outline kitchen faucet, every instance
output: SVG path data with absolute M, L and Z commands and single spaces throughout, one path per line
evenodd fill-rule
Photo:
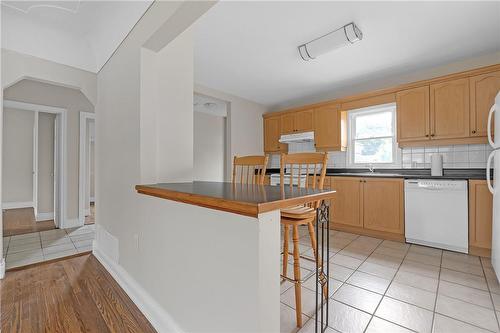
M 368 169 L 369 167 L 369 170 L 372 174 L 375 170 L 373 164 L 370 163 Z

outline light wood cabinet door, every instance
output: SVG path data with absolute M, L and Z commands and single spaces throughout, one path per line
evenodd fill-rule
M 339 110 L 339 105 L 334 105 L 330 106 L 326 106 L 318 108 L 314 112 L 314 122 L 315 144 L 316 149 L 325 150 L 329 149 L 336 150 L 340 150 L 342 145 L 341 138 L 342 133 L 341 126 L 341 113 Z
M 470 79 L 470 136 L 487 136 L 487 120 L 489 111 L 494 102 L 495 97 L 500 90 L 500 71 L 472 77 Z
M 424 86 L 398 92 L 396 95 L 397 111 L 397 138 L 398 142 L 418 141 L 425 141 L 430 139 L 430 116 L 429 105 L 430 101 L 429 92 L 429 86 Z
M 492 239 L 492 221 L 493 199 L 492 195 L 489 191 L 485 180 L 469 180 L 469 246 L 484 249 L 491 249 Z
M 313 129 L 313 110 L 306 110 L 304 111 L 300 111 L 295 113 L 294 126 L 295 132 L 303 132 L 312 131 Z
M 331 177 L 331 189 L 336 190 L 335 197 L 331 200 L 330 213 L 330 221 L 334 223 L 357 227 L 362 227 L 363 225 L 361 204 L 362 196 L 362 179 L 354 177 Z
M 404 228 L 403 179 L 373 178 L 365 178 L 363 181 L 363 195 L 362 199 L 363 205 L 363 224 L 364 228 L 379 231 L 404 235 Z
M 264 118 L 264 152 L 276 152 L 280 151 L 281 145 L 279 142 L 279 139 L 281 134 L 280 125 L 280 121 L 281 121 L 279 116 L 275 117 Z
M 281 116 L 281 133 L 284 134 L 290 134 L 295 132 L 295 114 L 293 113 L 288 113 L 290 114 L 285 114 Z
M 431 139 L 447 139 L 469 137 L 469 111 L 470 107 L 469 98 L 469 78 L 464 78 L 430 85 L 430 104 L 431 126 Z

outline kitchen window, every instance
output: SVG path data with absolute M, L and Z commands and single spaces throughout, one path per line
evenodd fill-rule
M 349 128 L 348 132 L 349 142 L 348 153 L 348 165 L 360 167 L 371 165 L 386 166 L 395 166 L 399 165 L 399 156 L 397 147 L 395 127 L 396 105 L 393 103 L 348 111 L 348 124 Z

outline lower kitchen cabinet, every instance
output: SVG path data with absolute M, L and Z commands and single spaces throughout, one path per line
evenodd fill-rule
M 331 200 L 330 213 L 330 221 L 334 224 L 356 227 L 363 227 L 362 214 L 362 179 L 349 177 L 331 177 L 331 188 L 336 190 L 335 197 Z
M 489 257 L 491 255 L 492 235 L 492 221 L 493 199 L 492 194 L 490 193 L 485 180 L 469 180 L 469 250 L 470 254 L 485 256 Z
M 331 188 L 337 191 L 331 205 L 330 212 L 330 219 L 333 229 L 335 229 L 389 239 L 398 240 L 404 240 L 404 202 L 403 179 L 385 178 L 331 177 Z
M 403 179 L 391 179 L 371 178 L 363 180 L 363 221 L 364 228 L 378 231 L 404 235 L 404 204 Z

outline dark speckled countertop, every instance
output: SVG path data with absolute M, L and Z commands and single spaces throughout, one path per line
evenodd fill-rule
M 486 180 L 486 169 L 443 169 L 443 176 L 435 177 L 431 176 L 431 169 L 376 169 L 372 174 L 368 169 L 340 168 L 338 169 L 327 169 L 327 176 L 366 177 L 398 178 L 413 179 L 451 179 L 466 180 L 470 179 L 481 180 Z M 267 174 L 273 174 L 281 172 L 278 168 L 271 168 L 266 171 Z M 491 178 L 493 174 L 491 171 Z

